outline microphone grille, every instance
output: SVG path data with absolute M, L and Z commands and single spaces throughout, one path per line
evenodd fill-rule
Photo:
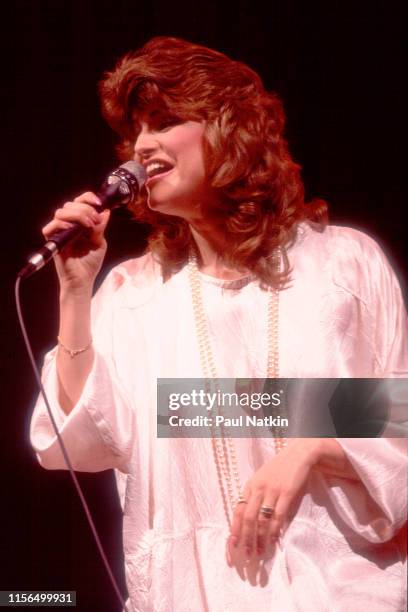
M 139 188 L 143 186 L 147 179 L 147 174 L 145 168 L 141 165 L 132 160 L 130 160 L 119 166 L 135 176 L 138 182 Z

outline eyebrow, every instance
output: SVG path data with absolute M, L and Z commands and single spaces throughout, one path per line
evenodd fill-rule
M 132 116 L 132 123 L 135 125 L 139 125 L 144 122 L 151 120 L 153 120 L 158 116 L 164 113 L 169 113 L 168 109 L 153 108 L 151 111 L 146 111 L 137 113 L 137 111 L 134 112 Z

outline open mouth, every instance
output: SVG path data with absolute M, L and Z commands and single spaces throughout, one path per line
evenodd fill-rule
M 147 183 L 149 183 L 153 179 L 160 176 L 167 174 L 173 170 L 174 166 L 168 162 L 160 160 L 156 161 L 152 161 L 148 163 L 145 167 L 148 178 Z

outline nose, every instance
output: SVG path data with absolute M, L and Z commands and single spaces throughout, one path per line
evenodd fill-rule
M 152 156 L 159 148 L 159 143 L 154 133 L 150 131 L 147 125 L 143 125 L 136 139 L 134 147 L 134 153 L 137 158 L 141 160 L 144 158 L 148 158 Z

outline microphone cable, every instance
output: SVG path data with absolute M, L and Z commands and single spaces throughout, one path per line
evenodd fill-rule
M 101 541 L 96 528 L 88 505 L 74 470 L 68 453 L 62 438 L 60 434 L 55 420 L 44 388 L 41 379 L 40 373 L 37 367 L 25 325 L 22 313 L 20 299 L 20 288 L 21 276 L 18 276 L 15 284 L 15 296 L 18 319 L 24 340 L 26 348 L 38 386 L 43 398 L 52 424 L 54 429 L 66 464 L 69 471 L 77 493 L 79 497 L 90 528 L 97 546 L 98 551 L 106 570 L 113 588 L 122 607 L 123 611 L 130 612 L 124 600 L 107 558 Z

